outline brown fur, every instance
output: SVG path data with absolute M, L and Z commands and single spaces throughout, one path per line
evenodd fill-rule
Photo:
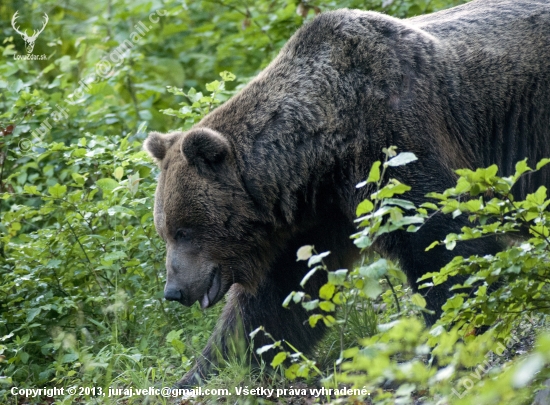
M 230 336 L 240 333 L 236 322 L 240 318 L 247 332 L 263 324 L 275 337 L 290 340 L 299 350 L 308 351 L 323 334 L 323 327 L 313 329 L 303 323 L 309 315 L 297 305 L 288 310 L 280 306 L 287 293 L 298 288 L 306 268 L 295 260 L 295 251 L 304 244 L 314 244 L 319 251 L 330 250 L 329 267 L 347 267 L 358 254 L 348 236 L 354 232 L 355 207 L 373 191 L 354 187 L 367 177 L 371 163 L 381 158 L 381 149 L 390 145 L 415 153 L 420 160 L 408 166 L 391 170 L 390 175 L 413 187 L 406 197 L 418 204 L 424 201 L 426 192 L 443 190 L 455 184 L 454 168 L 499 165 L 503 174 L 510 175 L 515 162 L 528 156 L 530 164 L 550 154 L 550 5 L 548 1 L 506 0 L 480 0 L 432 15 L 402 20 L 375 13 L 345 9 L 323 14 L 296 32 L 275 60 L 238 95 L 211 113 L 187 133 L 151 134 L 145 146 L 162 167 L 155 201 L 155 225 L 167 244 L 167 274 L 166 297 L 189 305 L 198 300 L 211 306 L 229 290 L 226 307 L 218 326 L 196 367 L 180 382 L 181 387 L 193 384 L 210 373 L 216 347 L 225 356 Z M 415 290 L 417 278 L 426 272 L 438 270 L 455 255 L 495 253 L 500 245 L 491 239 L 459 244 L 452 253 L 440 247 L 425 253 L 425 246 L 451 232 L 457 232 L 468 220 L 435 215 L 418 233 L 397 232 L 381 240 L 379 249 L 400 262 Z M 436 314 L 426 319 L 432 324 L 449 294 L 449 284 L 431 290 L 425 298 Z M 522 196 L 538 184 L 549 184 L 547 171 L 527 178 L 515 191 Z M 316 277 L 307 285 L 307 292 L 315 295 L 324 278 Z

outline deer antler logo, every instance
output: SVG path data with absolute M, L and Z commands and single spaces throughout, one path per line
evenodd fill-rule
M 19 27 L 16 27 L 16 20 L 18 17 L 18 10 L 13 16 L 12 21 L 12 26 L 17 33 L 19 33 L 25 42 L 26 50 L 28 54 L 32 53 L 34 48 L 35 42 L 39 34 L 43 31 L 47 24 L 49 20 L 48 15 L 44 12 L 44 22 L 42 27 L 39 31 L 34 30 L 32 36 L 28 36 L 26 33 L 26 29 L 24 32 L 19 31 Z

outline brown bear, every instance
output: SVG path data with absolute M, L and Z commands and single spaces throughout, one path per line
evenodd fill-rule
M 377 13 L 345 9 L 322 14 L 303 27 L 289 40 L 275 60 L 239 93 L 188 131 L 167 134 L 151 133 L 144 146 L 161 167 L 154 209 L 155 226 L 167 245 L 165 298 L 190 306 L 197 300 L 203 308 L 213 306 L 227 294 L 227 302 L 214 333 L 193 369 L 178 384 L 183 387 L 197 384 L 211 372 L 216 352 L 227 353 L 230 338 L 241 333 L 238 324 L 244 325 L 245 335 L 262 324 L 276 339 L 284 338 L 306 353 L 323 336 L 323 326 L 312 328 L 305 322 L 309 315 L 298 304 L 284 309 L 281 302 L 291 291 L 300 289 L 299 283 L 307 269 L 303 262 L 296 262 L 296 249 L 308 243 L 320 251 L 331 251 L 326 264 L 333 269 L 349 267 L 359 253 L 348 236 L 355 232 L 355 208 L 373 189 L 354 187 L 366 178 L 372 163 L 381 158 L 381 149 L 390 145 L 415 153 L 419 161 L 391 172 L 392 176 L 413 187 L 407 198 L 418 204 L 426 201 L 425 193 L 453 187 L 456 179 L 453 169 L 483 167 L 496 163 L 505 176 L 513 172 L 515 162 L 528 157 L 530 164 L 550 155 L 550 2 L 539 0 L 480 0 L 427 16 L 401 20 Z M 441 247 L 425 252 L 430 243 L 460 229 L 468 219 L 438 215 L 430 219 L 418 233 L 396 232 L 381 240 L 378 249 L 399 262 L 416 291 L 418 278 L 426 272 L 437 271 L 454 256 L 496 252 L 500 246 L 492 238 L 457 245 L 452 253 Z M 427 324 L 434 323 L 447 296 L 449 284 L 430 289 L 425 298 L 435 314 L 427 317 Z M 516 189 L 520 195 L 540 184 L 549 184 L 547 171 L 529 177 Z M 321 274 L 306 284 L 307 293 L 316 295 L 323 279 Z M 255 345 L 266 344 L 258 334 Z

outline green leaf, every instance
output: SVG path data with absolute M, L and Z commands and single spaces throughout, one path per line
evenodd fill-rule
M 338 292 L 333 296 L 332 301 L 332 302 L 336 304 L 336 305 L 340 305 L 344 303 L 345 301 L 344 295 L 340 292 Z
M 321 301 L 319 304 L 319 308 L 324 311 L 327 312 L 332 312 L 335 310 L 335 306 L 333 302 L 327 301 Z
M 356 356 L 360 351 L 359 347 L 357 347 L 355 346 L 344 350 L 342 353 L 342 357 L 345 358 L 352 358 Z
M 211 91 L 209 92 L 213 92 L 217 91 L 220 88 L 220 84 L 222 84 L 217 80 L 214 81 L 207 84 L 206 85 L 206 90 Z
M 97 185 L 104 191 L 109 191 L 109 192 L 113 190 L 120 185 L 119 184 L 119 183 L 113 179 L 109 178 L 104 178 L 97 180 Z
M 285 377 L 290 380 L 292 380 L 296 379 L 298 371 L 300 365 L 296 363 L 294 364 L 293 364 L 285 370 Z
M 24 185 L 24 192 L 29 194 L 38 195 L 40 194 L 36 186 L 26 185 Z
M 325 326 L 330 327 L 332 327 L 335 323 L 336 325 L 336 319 L 331 315 L 327 315 L 322 318 L 324 323 L 325 323 Z
M 220 74 L 222 80 L 227 82 L 230 81 L 234 81 L 236 78 L 236 76 L 232 73 L 228 71 L 222 71 Z
M 424 308 L 425 308 L 427 304 L 425 299 L 421 294 L 417 293 L 416 293 L 412 295 L 411 300 L 413 304 L 419 307 Z
M 316 309 L 319 305 L 319 300 L 317 299 L 314 300 L 302 302 L 302 307 L 307 310 L 305 311 L 310 311 Z
M 478 199 L 470 200 L 460 205 L 462 211 L 476 212 L 482 209 L 483 203 L 482 198 Z M 465 211 L 464 207 L 465 208 L 467 209 Z
M 459 178 L 457 182 L 457 186 L 455 187 L 454 192 L 457 194 L 461 194 L 467 192 L 471 189 L 471 185 L 469 181 L 466 179 L 462 177 L 460 178 Z
M 283 362 L 287 357 L 287 353 L 285 352 L 280 352 L 276 355 L 275 355 L 271 363 L 271 365 L 274 369 L 275 368 L 281 364 L 283 363 Z
M 293 298 L 291 299 L 295 302 L 293 303 L 298 303 L 301 301 L 302 301 L 306 294 L 302 291 L 298 291 L 300 292 L 294 292 Z
M 312 256 L 314 247 L 311 245 L 306 245 L 301 247 L 300 247 L 297 252 L 297 261 L 300 261 L 307 260 Z
M 117 167 L 114 171 L 113 175 L 116 179 L 120 181 L 122 179 L 124 172 L 123 168 L 121 167 Z
M 27 364 L 29 357 L 30 357 L 28 353 L 24 351 L 20 351 L 18 354 L 19 359 L 20 359 L 23 364 Z
M 171 341 L 171 346 L 175 349 L 177 353 L 182 354 L 184 354 L 185 350 L 185 345 L 182 341 L 178 339 L 175 339 Z
M 442 307 L 443 310 L 446 311 L 454 309 L 458 309 L 461 308 L 462 304 L 464 303 L 464 299 L 461 295 L 456 295 L 447 300 L 447 301 Z
M 85 157 L 88 151 L 84 148 L 77 148 L 72 151 L 72 156 L 76 158 Z
M 371 198 L 379 200 L 386 198 L 392 197 L 397 194 L 402 194 L 410 190 L 412 187 L 400 183 L 395 179 L 394 182 L 385 186 L 377 192 L 372 194 Z
M 78 360 L 78 354 L 74 353 L 68 353 L 64 355 L 63 356 L 61 362 L 64 363 L 72 363 Z
M 397 147 L 393 145 L 387 148 L 383 148 L 382 151 L 385 154 L 389 157 L 393 157 L 396 156 L 397 152 Z
M 405 165 L 418 159 L 417 158 L 414 154 L 415 153 L 407 152 L 402 152 L 396 156 L 385 163 L 385 166 L 395 167 Z
M 438 209 L 437 205 L 433 203 L 426 202 L 426 203 L 421 204 L 420 207 L 428 209 L 435 211 L 439 210 Z
M 292 291 L 285 299 L 283 302 L 282 306 L 285 308 L 287 308 L 294 296 L 296 292 L 294 291 Z
M 310 316 L 308 320 L 309 322 L 310 327 L 315 327 L 318 321 L 324 318 L 323 317 L 323 316 L 319 314 L 314 315 Z
M 517 179 L 518 178 L 524 173 L 532 170 L 528 165 L 527 163 L 527 159 L 524 159 L 524 160 L 517 162 L 515 167 L 516 171 L 514 177 L 515 178 Z
M 312 266 L 321 262 L 323 258 L 327 257 L 330 253 L 330 251 L 326 251 L 328 252 L 323 252 L 317 255 L 311 256 L 308 261 L 308 267 L 312 267 Z
M 550 163 L 550 159 L 548 158 L 543 158 L 538 162 L 536 166 L 536 170 L 540 170 L 543 167 L 549 163 Z
M 371 212 L 374 207 L 373 203 L 370 200 L 366 199 L 360 203 L 357 207 L 356 212 L 356 216 L 360 216 L 365 214 Z
M 334 293 L 336 289 L 335 285 L 331 283 L 326 283 L 320 288 L 319 293 L 320 298 L 326 300 L 330 300 L 334 294 Z
M 27 314 L 26 321 L 26 322 L 30 323 L 41 311 L 41 308 L 39 307 L 37 308 L 31 308 Z
M 104 260 L 107 261 L 113 261 L 123 259 L 127 257 L 127 254 L 123 251 L 111 251 L 113 252 L 106 253 L 103 257 Z
M 347 269 L 341 269 L 332 272 L 328 272 L 328 282 L 335 285 L 344 285 L 348 271 Z
M 256 353 L 260 355 L 275 347 L 275 344 L 269 344 L 261 347 L 256 350 Z
M 86 178 L 78 173 L 74 172 L 70 174 L 73 180 L 74 180 L 77 185 L 82 186 L 85 182 Z
M 67 190 L 67 188 L 65 185 L 61 185 L 57 183 L 57 184 L 53 186 L 48 188 L 48 191 L 51 196 L 55 198 L 62 198 L 65 194 Z
M 486 181 L 490 182 L 495 177 L 498 172 L 498 166 L 494 164 L 483 170 L 480 171 L 484 173 L 483 177 Z
M 167 343 L 171 343 L 174 340 L 180 340 L 181 336 L 183 332 L 183 329 L 178 329 L 180 330 L 172 330 L 167 334 L 165 339 Z
M 454 239 L 450 240 L 446 240 L 445 242 L 445 245 L 447 250 L 453 250 L 455 248 L 456 244 L 456 240 Z
M 263 326 L 261 326 L 257 328 L 256 329 L 249 333 L 249 337 L 252 339 L 261 331 L 263 331 Z
M 387 274 L 388 265 L 388 261 L 385 259 L 380 259 L 375 262 L 367 266 L 360 267 L 359 272 L 364 277 L 378 280 L 380 278 Z
M 381 162 L 379 161 L 375 161 L 377 162 L 374 162 L 370 170 L 369 175 L 367 179 L 367 183 L 371 183 L 378 182 L 380 178 L 380 170 Z
M 413 210 L 417 207 L 411 202 L 407 200 L 395 198 L 388 198 L 383 201 L 383 205 L 393 205 L 398 206 L 404 209 L 405 210 Z
M 547 188 L 544 186 L 540 186 L 534 194 L 536 203 L 540 205 L 544 204 L 545 201 L 547 197 Z
M 378 297 L 382 292 L 382 290 L 377 280 L 370 279 L 366 279 L 368 280 L 365 280 L 365 284 L 363 287 L 363 291 L 366 296 L 371 299 L 374 299 Z

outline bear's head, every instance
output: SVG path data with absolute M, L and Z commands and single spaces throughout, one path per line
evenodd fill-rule
M 166 299 L 177 301 L 185 305 L 191 305 L 197 300 L 203 308 L 211 306 L 221 299 L 233 283 L 238 283 L 254 291 L 260 279 L 258 275 L 262 266 L 258 253 L 262 230 L 255 213 L 254 204 L 244 187 L 230 142 L 225 136 L 209 128 L 196 127 L 187 132 L 178 132 L 166 134 L 151 132 L 143 146 L 157 162 L 161 170 L 155 195 L 154 222 L 158 233 L 166 243 L 167 251 L 166 263 L 167 279 L 164 293 Z

